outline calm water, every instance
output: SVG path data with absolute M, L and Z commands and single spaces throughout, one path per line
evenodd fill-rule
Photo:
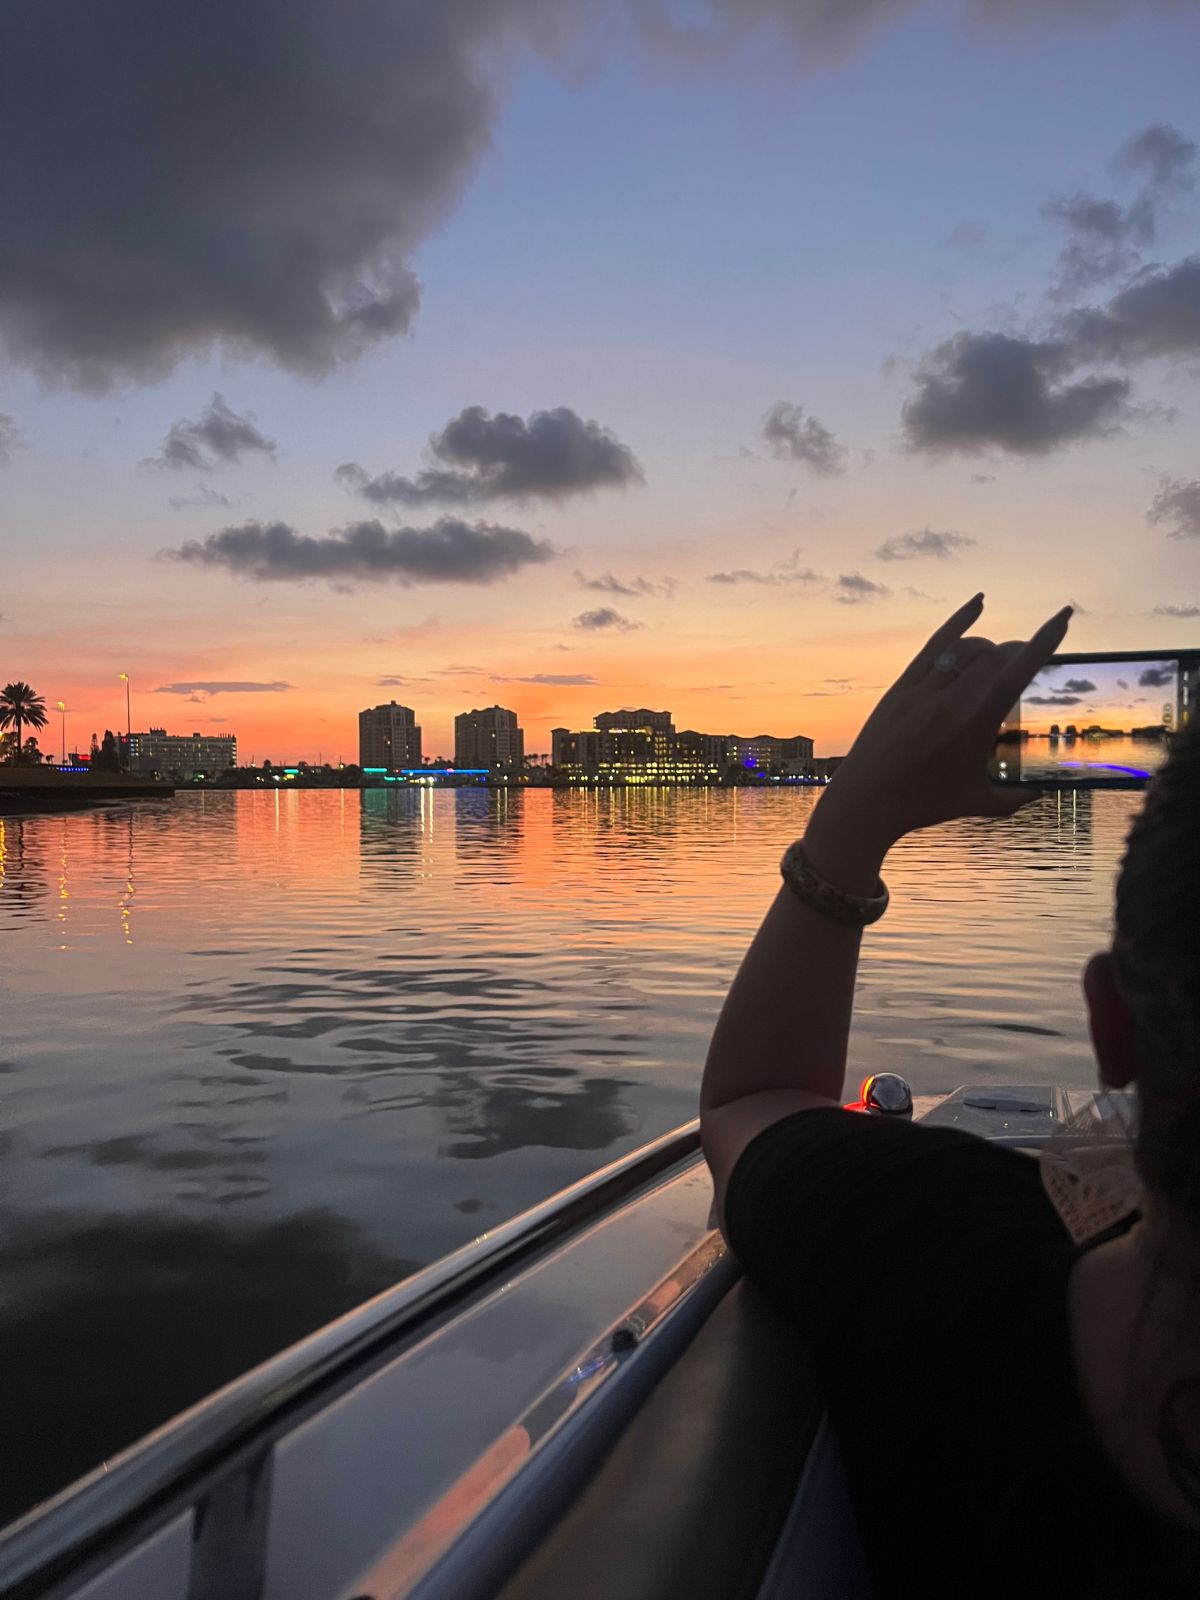
M 188 1402 L 356 1302 L 614 1156 L 691 1116 L 708 1033 L 737 960 L 776 886 L 779 852 L 803 828 L 812 792 L 704 791 L 506 794 L 475 791 L 199 795 L 75 816 L 0 823 L 0 1351 L 5 1517 L 50 1492 Z M 1077 987 L 1080 963 L 1104 936 L 1117 854 L 1136 796 L 1053 797 L 1009 823 L 964 823 L 904 842 L 888 864 L 893 908 L 867 939 L 852 1055 L 855 1072 L 899 1068 L 921 1092 L 977 1081 L 1088 1081 L 1091 1071 Z

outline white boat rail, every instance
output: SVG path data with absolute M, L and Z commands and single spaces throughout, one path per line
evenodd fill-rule
M 203 1400 L 0 1532 L 0 1595 L 15 1600 L 38 1594 L 103 1546 L 119 1545 L 128 1533 L 142 1539 L 177 1513 L 182 1502 L 198 1500 L 235 1452 L 240 1455 L 284 1431 L 378 1361 L 386 1359 L 399 1342 L 566 1237 L 579 1226 L 626 1199 L 699 1151 L 699 1121 L 694 1119 L 601 1168 L 335 1320 Z

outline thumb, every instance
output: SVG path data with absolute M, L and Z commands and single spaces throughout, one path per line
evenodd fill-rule
M 997 817 L 1005 817 L 1013 815 L 1027 805 L 1041 798 L 1042 790 L 1018 785 L 988 783 L 985 804 L 981 809 L 982 814 Z

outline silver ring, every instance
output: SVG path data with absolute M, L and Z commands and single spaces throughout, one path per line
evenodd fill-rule
M 959 671 L 956 655 L 952 650 L 946 649 L 932 663 L 934 670 L 949 675 L 957 675 Z

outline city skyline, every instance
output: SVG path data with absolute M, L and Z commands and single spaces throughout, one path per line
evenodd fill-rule
M 589 700 L 671 703 L 680 726 L 806 727 L 824 755 L 842 752 L 882 688 L 954 602 L 983 588 L 990 637 L 1018 637 L 1058 604 L 1076 602 L 1071 641 L 1078 649 L 1177 648 L 1200 627 L 1200 484 L 1194 455 L 1200 165 L 1194 86 L 1200 19 L 1196 6 L 1074 5 L 814 9 L 777 0 L 679 8 L 696 27 L 644 28 L 645 9 L 563 2 L 553 42 L 531 0 L 512 0 L 401 49 L 380 7 L 372 40 L 329 27 L 311 105 L 291 76 L 305 51 L 279 46 L 276 76 L 243 95 L 247 57 L 206 12 L 215 78 L 198 83 L 169 7 L 145 26 L 146 99 L 96 11 L 68 62 L 44 38 L 0 114 L 9 147 L 36 152 L 13 270 L 0 264 L 0 479 L 7 558 L 0 604 L 0 671 L 66 703 L 72 742 L 125 724 L 125 671 L 140 723 L 236 730 L 243 750 L 305 759 L 354 754 L 354 708 L 392 692 L 420 699 L 427 746 L 448 751 L 459 707 L 498 695 L 517 707 L 532 749 L 548 749 L 550 728 L 584 724 Z M 196 138 L 214 103 L 245 107 L 263 95 L 264 121 L 222 123 L 228 147 Z M 162 189 L 120 152 L 161 146 L 179 155 L 180 182 Z M 421 89 L 431 71 L 446 90 L 444 124 L 424 128 Z M 289 277 L 272 251 L 279 236 L 302 240 Z M 206 255 L 188 245 L 207 229 L 239 247 Z M 69 107 L 51 140 L 40 123 L 53 103 Z M 361 120 L 383 91 L 395 121 Z M 37 75 L 52 60 L 65 74 L 50 92 Z M 334 0 L 313 0 L 314 29 Z M 100 201 L 79 210 L 81 181 Z

